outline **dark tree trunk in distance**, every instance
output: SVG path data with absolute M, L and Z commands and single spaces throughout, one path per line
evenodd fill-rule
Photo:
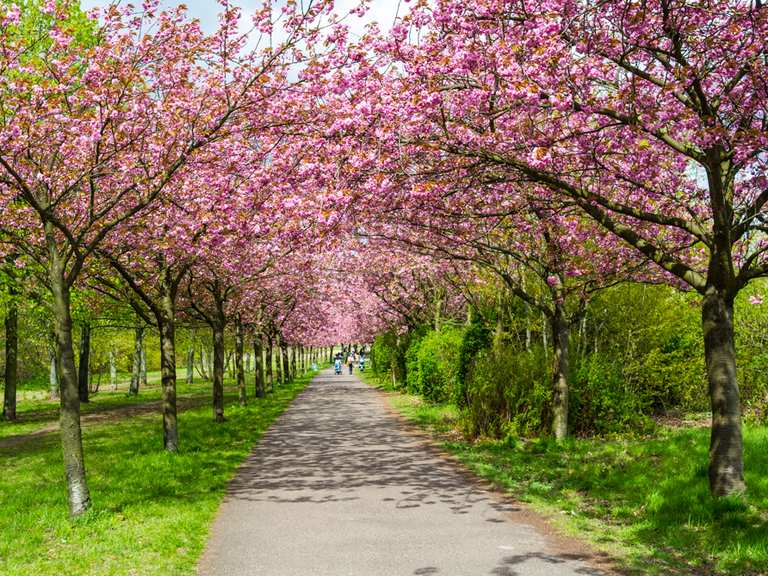
M 239 404 L 244 407 L 247 403 L 247 393 L 246 388 L 244 367 L 243 363 L 244 349 L 244 339 L 242 323 L 239 319 L 236 323 L 235 332 L 235 365 Z
M 8 421 L 15 421 L 17 417 L 16 412 L 18 376 L 18 308 L 15 301 L 9 302 L 5 323 L 5 381 L 3 411 L 3 418 Z
M 255 391 L 256 398 L 263 398 L 265 395 L 264 365 L 262 355 L 262 334 L 256 333 L 253 340 L 254 354 L 254 369 Z
M 269 385 L 269 390 L 271 393 L 274 389 L 273 357 L 274 353 L 272 337 L 267 336 L 266 361 L 266 380 Z
M 78 371 L 78 385 L 80 402 L 85 403 L 89 402 L 89 375 L 90 353 L 90 336 L 91 328 L 89 323 L 84 323 L 81 329 L 80 352 Z
M 139 387 L 141 379 L 141 362 L 143 347 L 143 335 L 144 327 L 140 325 L 135 326 L 134 341 L 134 349 L 131 378 L 129 390 L 129 395 L 137 395 L 139 392 Z
M 214 347 L 213 358 L 214 362 L 213 371 L 213 400 L 214 420 L 217 422 L 224 422 L 224 366 L 225 358 L 224 335 L 224 326 L 222 322 L 214 322 L 213 331 Z

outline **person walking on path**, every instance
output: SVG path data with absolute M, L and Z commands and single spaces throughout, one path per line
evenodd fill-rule
M 349 374 L 352 375 L 353 373 L 353 368 L 355 360 L 354 356 L 351 351 L 350 352 L 347 358 L 347 362 L 349 369 Z

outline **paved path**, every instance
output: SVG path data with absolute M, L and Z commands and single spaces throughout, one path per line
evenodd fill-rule
M 453 463 L 442 458 L 420 438 L 405 431 L 401 422 L 386 411 L 381 393 L 361 383 L 355 376 L 335 376 L 329 371 L 321 374 L 267 433 L 241 469 L 217 517 L 199 571 L 203 576 L 385 576 L 418 575 L 474 576 L 595 575 L 604 573 L 586 564 L 586 553 L 556 544 L 532 524 L 519 519 L 527 517 L 511 503 L 483 490 Z

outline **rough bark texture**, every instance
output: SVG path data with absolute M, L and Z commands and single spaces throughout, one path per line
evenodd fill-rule
M 81 515 L 92 505 L 87 484 L 83 450 L 77 375 L 74 357 L 69 287 L 64 278 L 64 265 L 53 242 L 49 240 L 50 252 L 49 268 L 56 339 L 59 362 L 61 387 L 60 394 L 61 401 L 60 422 L 62 447 L 68 493 L 69 514 L 74 517 Z M 53 232 L 47 231 L 51 238 Z
M 163 278 L 162 293 L 160 304 L 160 314 L 157 319 L 160 335 L 162 403 L 163 415 L 163 428 L 164 450 L 174 453 L 178 451 L 177 393 L 176 370 L 175 325 L 175 295 L 172 288 L 170 276 L 166 273 Z
M 253 343 L 254 349 L 254 369 L 255 391 L 256 397 L 263 398 L 266 394 L 265 386 L 264 365 L 262 354 L 262 335 L 257 333 L 254 337 Z
M 224 378 L 224 364 L 225 358 L 224 335 L 224 325 L 220 322 L 214 322 L 213 331 L 214 349 L 213 358 L 214 362 L 213 371 L 213 401 L 214 421 L 219 422 L 224 422 L 224 390 L 223 386 Z
M 705 295 L 702 307 L 702 320 L 705 348 L 705 354 L 712 414 L 709 473 L 710 491 L 715 496 L 723 496 L 745 491 L 743 469 L 743 454 L 740 399 L 737 381 L 733 324 L 733 300 L 724 296 L 722 292 L 711 288 Z
M 81 329 L 80 350 L 78 372 L 78 385 L 80 402 L 85 403 L 89 402 L 89 375 L 90 353 L 90 335 L 91 329 L 90 324 L 84 323 Z
M 235 346 L 235 361 L 236 377 L 238 389 L 238 398 L 240 406 L 245 406 L 247 403 L 247 395 L 243 360 L 244 352 L 244 339 L 242 323 L 238 320 L 236 323 Z
M 556 310 L 555 314 L 551 320 L 553 351 L 553 368 L 552 372 L 553 386 L 553 417 L 552 430 L 556 439 L 563 440 L 568 434 L 569 387 L 568 383 L 569 363 L 569 324 L 563 319 L 562 311 Z
M 15 421 L 17 417 L 16 413 L 18 374 L 18 309 L 16 303 L 12 301 L 9 304 L 5 320 L 5 377 L 3 412 L 3 418 L 8 421 Z
M 137 395 L 139 392 L 139 388 L 141 377 L 141 361 L 143 346 L 143 326 L 137 325 L 135 328 L 134 351 L 132 365 L 132 369 L 131 380 L 129 390 L 129 395 Z

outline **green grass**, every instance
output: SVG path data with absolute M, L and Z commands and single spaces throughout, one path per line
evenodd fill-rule
M 745 498 L 715 501 L 709 496 L 706 470 L 709 436 L 707 428 L 663 429 L 653 438 L 624 440 L 572 439 L 560 444 L 546 439 L 531 441 L 467 441 L 450 432 L 456 428 L 458 411 L 450 405 L 429 405 L 412 396 L 400 394 L 391 398 L 393 406 L 409 419 L 435 433 L 444 446 L 475 472 L 547 515 L 564 531 L 585 538 L 614 555 L 632 572 L 640 574 L 726 574 L 730 576 L 768 574 L 768 427 L 744 427 L 745 469 L 748 492 Z
M 68 519 L 61 452 L 57 434 L 30 441 L 14 449 L 0 449 L 0 574 L 9 576 L 77 574 L 100 575 L 192 575 L 207 538 L 209 526 L 233 474 L 264 431 L 311 379 L 310 374 L 289 385 L 277 387 L 274 393 L 261 400 L 251 399 L 248 408 L 235 406 L 236 395 L 227 394 L 226 423 L 214 424 L 210 405 L 182 412 L 179 417 L 181 451 L 173 456 L 162 451 L 162 435 L 158 415 L 141 416 L 88 427 L 84 435 L 87 472 L 94 506 L 85 516 L 73 522 Z
M 17 404 L 17 412 L 18 420 L 14 422 L 0 421 L 0 438 L 33 432 L 57 422 L 59 415 L 59 401 L 39 396 L 30 395 L 20 397 Z M 128 395 L 125 389 L 112 390 L 103 388 L 97 393 L 91 395 L 89 403 L 81 404 L 81 414 L 86 414 L 125 405 L 131 405 L 160 400 L 162 391 L 158 384 L 141 388 L 138 395 Z M 177 394 L 179 399 L 190 398 L 202 398 L 210 395 L 211 387 L 211 382 L 198 379 L 190 386 L 181 377 L 177 382 Z

